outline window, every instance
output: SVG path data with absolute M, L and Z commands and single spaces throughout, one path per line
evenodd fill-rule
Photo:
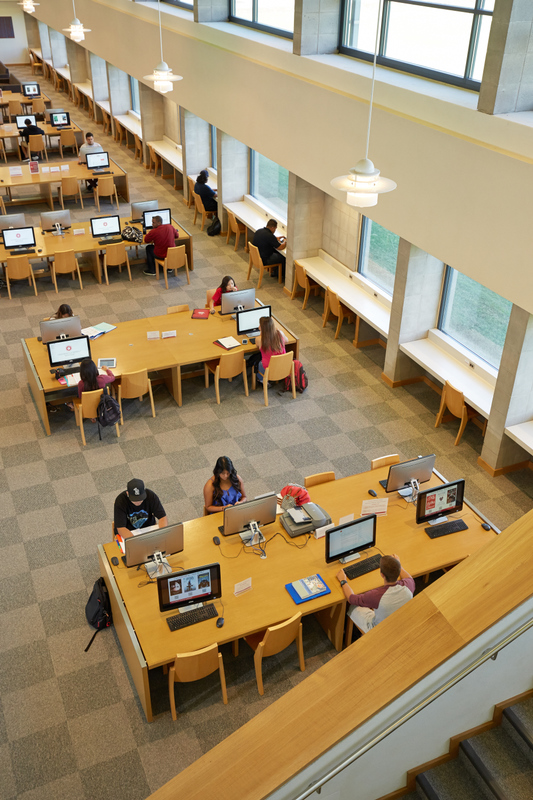
M 162 2 L 167 4 L 185 8 L 189 9 L 193 9 L 193 0 L 161 0 Z
M 487 362 L 495 368 L 499 367 L 510 315 L 512 303 L 468 277 L 447 266 L 446 271 L 438 328 Z
M 287 216 L 288 198 L 288 184 L 289 174 L 287 170 L 255 151 L 250 150 L 250 193 L 256 200 L 274 213 L 280 215 L 284 220 Z
M 365 277 L 387 293 L 392 296 L 394 284 L 399 242 L 400 237 L 367 218 L 363 216 L 362 223 L 358 270 Z
M 230 21 L 280 35 L 289 38 L 293 38 L 294 24 L 294 0 L 231 0 L 230 13 Z
M 130 86 L 131 100 L 132 110 L 140 115 L 140 108 L 139 85 L 138 80 L 130 76 Z
M 485 59 L 495 0 L 384 0 L 381 28 L 378 43 L 378 63 L 383 65 L 472 89 L 479 90 Z M 342 34 L 340 51 L 358 58 L 373 60 L 379 0 L 344 0 Z
M 216 126 L 210 125 L 210 132 L 211 154 L 211 165 L 213 169 L 217 170 L 217 130 Z

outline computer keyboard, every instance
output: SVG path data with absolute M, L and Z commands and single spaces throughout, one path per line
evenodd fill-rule
M 10 251 L 10 255 L 12 256 L 25 255 L 35 254 L 35 249 L 18 249 L 20 250 Z
M 208 604 L 200 608 L 175 615 L 166 619 L 167 623 L 171 631 L 175 631 L 212 618 L 218 617 L 218 612 L 213 604 Z
M 458 519 L 456 520 L 448 521 L 437 525 L 426 527 L 425 531 L 428 535 L 432 539 L 469 529 L 463 519 Z
M 379 568 L 381 559 L 381 555 L 377 554 L 357 563 L 344 567 L 344 571 L 348 579 L 352 580 L 374 570 Z
M 93 170 L 93 174 L 96 175 L 107 175 L 114 174 L 109 170 Z
M 120 238 L 116 238 L 114 239 L 103 239 L 98 241 L 98 244 L 102 246 L 116 244 L 121 243 L 123 240 Z

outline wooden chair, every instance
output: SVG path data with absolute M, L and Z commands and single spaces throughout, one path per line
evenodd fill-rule
M 0 155 L 3 156 L 5 162 L 7 165 L 7 155 L 3 140 L 0 139 Z M 3 201 L 0 197 L 0 201 L 3 206 Z M 5 215 L 5 208 L 3 212 Z
M 361 635 L 364 635 L 367 631 L 358 626 L 351 618 L 348 614 L 346 620 L 344 647 L 348 647 L 352 643 L 353 631 L 354 627 L 359 631 Z
M 98 390 L 87 392 L 83 392 L 80 399 L 76 398 L 74 402 L 74 407 L 76 422 L 80 429 L 83 445 L 86 446 L 86 442 L 84 430 L 83 420 L 87 418 L 94 419 L 97 417 L 97 411 L 100 400 L 103 393 L 103 388 Z M 117 437 L 120 437 L 120 431 L 118 421 L 115 425 Z
M 135 151 L 134 156 L 134 160 L 136 160 L 138 155 L 140 164 L 142 164 L 143 160 L 142 142 L 137 134 L 134 134 Z
M 277 268 L 278 270 L 278 283 L 282 284 L 282 265 L 281 258 L 279 263 L 268 265 L 264 265 L 259 253 L 259 249 L 250 242 L 248 242 L 249 252 L 249 265 L 248 269 L 247 280 L 250 280 L 251 271 L 253 267 L 259 270 L 259 279 L 257 287 L 258 291 L 261 286 L 265 269 L 271 274 L 272 269 Z
M 34 54 L 30 50 L 30 59 L 32 75 L 39 74 L 43 74 L 43 62 L 36 58 Z
M 148 376 L 148 371 L 146 367 L 145 369 L 130 373 L 122 374 L 120 382 L 118 386 L 118 400 L 120 408 L 120 421 L 123 426 L 122 399 L 129 399 L 138 397 L 141 402 L 144 395 L 149 394 L 152 412 L 152 417 L 156 417 L 153 397 L 151 380 Z
M 304 288 L 304 301 L 302 306 L 302 310 L 305 310 L 311 290 L 312 288 L 315 294 L 319 293 L 321 287 L 315 281 L 309 278 L 303 266 L 296 261 L 294 261 L 294 278 L 293 287 L 290 299 L 293 300 L 298 292 L 298 287 Z
M 195 226 L 197 218 L 199 212 L 202 216 L 201 231 L 203 231 L 206 219 L 208 218 L 212 218 L 215 212 L 213 211 L 206 211 L 201 198 L 198 194 L 194 193 L 195 213 L 193 223 Z
M 75 256 L 74 251 L 70 251 L 59 251 L 55 253 L 53 262 L 51 265 L 51 272 L 52 280 L 55 286 L 56 293 L 58 293 L 57 280 L 57 274 L 71 274 L 72 279 L 74 279 L 76 271 L 77 273 L 81 291 L 83 287 L 78 261 Z
M 210 303 L 214 295 L 216 290 L 206 290 L 206 303 L 205 308 L 209 308 L 210 307 Z
M 181 305 L 170 306 L 172 307 L 167 307 L 167 314 L 169 314 L 185 312 L 189 311 L 189 305 L 187 304 L 179 304 Z
M 291 380 L 292 392 L 293 399 L 296 399 L 296 393 L 293 354 L 291 351 L 284 354 L 273 355 L 270 360 L 269 365 L 265 370 L 263 377 L 263 385 L 265 406 L 268 406 L 268 381 L 272 382 L 284 379 L 290 376 Z M 256 373 L 254 369 L 252 373 L 252 389 L 256 390 Z
M 107 245 L 104 254 L 103 265 L 106 283 L 106 285 L 109 285 L 108 272 L 108 267 L 118 266 L 121 274 L 123 264 L 126 264 L 130 282 L 132 281 L 129 259 L 126 249 L 125 242 L 115 244 Z
M 23 115 L 22 103 L 17 100 L 8 100 L 8 111 L 9 121 L 11 122 L 15 121 L 12 118 L 18 115 Z
M 451 415 L 460 419 L 461 422 L 457 436 L 455 440 L 455 447 L 459 444 L 465 428 L 468 421 L 477 415 L 477 411 L 467 404 L 464 399 L 464 394 L 447 381 L 446 382 L 442 392 L 441 401 L 435 424 L 435 428 L 441 425 L 446 408 L 448 408 Z
M 154 177 L 157 177 L 158 168 L 162 172 L 161 160 L 159 156 L 155 152 L 152 146 L 148 143 L 149 154 L 150 158 L 149 169 L 150 174 L 152 171 L 152 164 L 154 167 Z
M 187 207 L 190 208 L 194 205 L 194 196 L 195 180 L 188 176 L 187 180 L 188 182 L 188 194 Z
M 185 267 L 187 279 L 187 283 L 190 284 L 188 261 L 185 245 L 180 245 L 180 246 L 168 248 L 167 255 L 164 261 L 156 258 L 155 260 L 156 268 L 156 278 L 159 279 L 159 267 L 162 266 L 166 289 L 168 289 L 168 270 L 173 270 L 176 277 L 177 277 L 177 270 L 182 267 Z
M 78 88 L 74 85 L 73 86 L 73 100 L 74 104 L 78 107 L 83 106 L 83 101 L 82 96 Z
M 42 156 L 43 151 L 47 162 L 48 158 L 47 150 L 44 138 L 42 134 L 29 135 L 29 154 L 38 153 Z
M 86 98 L 87 100 L 88 112 L 91 119 L 92 120 L 96 119 L 95 118 L 94 111 L 94 104 L 93 99 L 87 96 Z
M 63 160 L 63 148 L 72 148 L 75 152 L 77 156 L 79 152 L 75 134 L 74 131 L 60 131 L 59 146 L 60 156 Z
M 32 100 L 31 109 L 31 113 L 36 116 L 40 115 L 44 116 L 45 110 L 45 101 L 41 96 Z
M 119 202 L 113 176 L 107 176 L 98 178 L 98 184 L 93 190 L 94 200 L 98 210 L 100 213 L 100 197 L 109 197 L 110 199 L 111 205 L 113 205 L 113 196 L 117 206 L 117 211 L 119 208 Z
M 220 396 L 219 383 L 220 379 L 226 379 L 231 380 L 238 375 L 242 373 L 245 393 L 247 397 L 249 396 L 246 367 L 246 361 L 242 352 L 231 352 L 222 355 L 219 359 L 209 361 L 204 364 L 205 387 L 209 388 L 209 374 L 212 373 L 215 377 L 215 391 L 217 404 L 220 405 Z
M 77 178 L 71 177 L 61 179 L 61 184 L 58 188 L 58 201 L 61 205 L 62 209 L 64 209 L 64 199 L 68 197 L 74 197 L 76 203 L 79 197 L 81 208 L 84 209 L 80 183 Z
M 309 476 L 304 479 L 304 484 L 305 488 L 307 488 L 327 482 L 336 480 L 334 471 L 325 472 L 319 473 Z
M 388 455 L 373 459 L 371 462 L 371 470 L 374 470 L 383 467 L 400 463 L 400 457 L 397 453 Z
M 114 118 L 115 128 L 115 141 L 120 145 L 122 145 L 122 141 L 125 134 L 125 130 L 122 124 L 118 121 L 116 117 Z
M 6 266 L 4 271 L 6 280 L 9 299 L 12 299 L 10 285 L 11 280 L 21 280 L 27 278 L 29 286 L 33 285 L 35 296 L 37 296 L 37 291 L 34 274 L 29 260 L 27 256 L 18 256 L 14 257 L 6 258 Z
M 110 115 L 104 108 L 101 109 L 103 121 L 103 134 L 107 136 L 111 131 L 111 122 Z
M 228 229 L 226 241 L 227 245 L 233 232 L 235 235 L 235 245 L 234 250 L 237 251 L 241 233 L 245 233 L 245 249 L 246 251 L 247 239 L 247 232 L 248 230 L 246 226 L 238 220 L 232 212 L 228 210 L 227 212 L 228 220 Z
M 264 695 L 264 689 L 262 675 L 262 662 L 263 658 L 279 653 L 288 647 L 292 642 L 296 642 L 298 654 L 300 670 L 305 672 L 305 667 L 302 632 L 301 613 L 299 612 L 289 619 L 277 625 L 270 627 L 263 631 L 245 637 L 246 641 L 254 651 L 254 662 L 258 691 L 260 695 Z
M 196 681 L 213 673 L 218 669 L 219 673 L 223 700 L 224 704 L 228 703 L 224 668 L 222 654 L 218 651 L 218 647 L 216 643 L 197 651 L 177 654 L 174 663 L 169 670 L 169 695 L 172 719 L 177 720 L 174 689 L 174 683 L 179 682 L 183 683 Z
M 355 314 L 341 302 L 336 294 L 328 286 L 326 292 L 323 320 L 323 327 L 325 327 L 331 314 L 339 318 L 335 334 L 335 340 L 339 337 L 342 324 L 345 318 L 351 323 L 356 321 Z

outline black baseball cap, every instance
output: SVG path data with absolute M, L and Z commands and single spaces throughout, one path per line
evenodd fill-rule
M 143 481 L 139 479 L 133 479 L 128 482 L 127 487 L 127 493 L 130 500 L 135 501 L 142 501 L 147 497 L 146 493 L 145 486 Z

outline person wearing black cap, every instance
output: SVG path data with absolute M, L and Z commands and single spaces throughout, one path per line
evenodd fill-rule
M 146 489 L 143 481 L 139 479 L 133 479 L 128 482 L 126 491 L 120 493 L 115 500 L 114 509 L 114 517 L 115 533 L 120 535 L 123 539 L 133 536 L 132 531 L 155 525 L 157 518 L 160 529 L 168 525 L 166 513 L 157 495 L 151 489 Z

